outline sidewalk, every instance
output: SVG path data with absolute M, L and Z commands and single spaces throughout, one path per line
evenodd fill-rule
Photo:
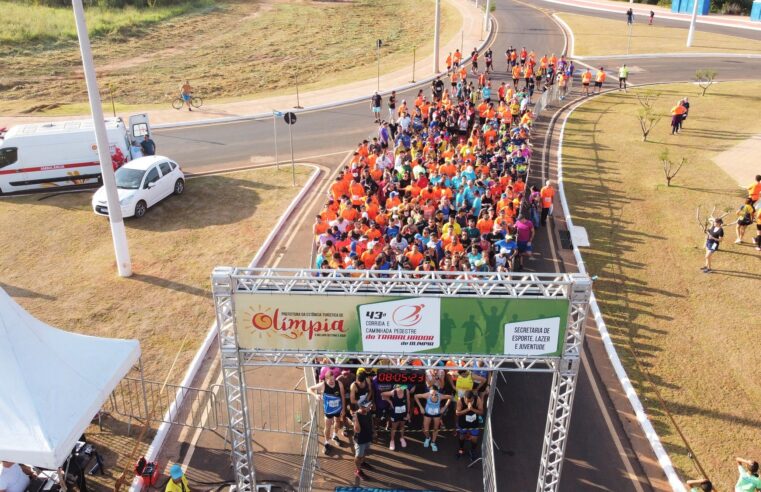
M 216 119 L 225 119 L 269 113 L 275 109 L 279 111 L 291 110 L 296 104 L 295 88 L 293 94 L 225 103 L 205 103 L 203 107 L 191 112 L 171 108 L 146 111 L 152 124 L 171 124 Z M 487 33 L 482 32 L 483 12 L 472 0 L 444 0 L 451 6 L 457 9 L 462 19 L 462 26 L 453 39 L 441 39 L 440 46 L 439 69 L 443 73 L 446 68 L 445 61 L 448 53 L 461 48 L 468 55 L 474 47 L 481 48 Z M 372 78 L 338 86 L 299 94 L 300 105 L 307 109 L 366 97 L 368 101 L 368 113 L 370 109 L 370 97 L 377 88 L 377 78 Z M 412 77 L 412 65 L 380 76 L 380 87 L 382 92 L 389 92 L 394 89 L 410 85 Z M 42 116 L 0 116 L 0 128 L 21 124 L 45 121 L 66 120 L 86 118 L 91 115 L 82 115 L 81 117 L 71 116 L 60 117 Z M 433 52 L 415 62 L 415 82 L 421 82 L 433 76 Z M 426 48 L 432 49 L 432 41 Z M 141 113 L 136 110 L 131 113 Z
M 542 0 L 546 2 L 599 11 L 620 13 L 623 20 L 626 10 L 631 7 L 637 17 L 648 17 L 651 10 L 655 13 L 655 24 L 660 19 L 665 19 L 689 22 L 692 14 L 672 13 L 669 8 L 651 5 L 608 0 Z M 710 14 L 706 16 L 697 16 L 697 23 L 714 25 L 733 28 L 761 31 L 761 22 L 751 21 L 749 16 L 732 16 L 720 14 Z

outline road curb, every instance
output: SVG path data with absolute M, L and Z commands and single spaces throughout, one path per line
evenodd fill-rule
M 211 326 L 201 346 L 196 353 L 188 368 L 177 392 L 174 400 L 167 411 L 145 455 L 146 461 L 152 461 L 156 459 L 162 447 L 172 425 L 166 422 L 177 409 L 183 404 L 186 392 L 182 389 L 191 385 L 201 367 L 203 361 L 216 338 L 217 330 L 216 320 Z M 315 170 L 289 205 L 258 250 L 247 268 L 253 268 L 260 262 L 273 241 L 304 197 L 310 190 L 322 171 L 317 165 L 308 163 L 299 163 L 299 165 L 311 167 Z M 143 488 L 143 479 L 136 476 L 133 480 L 129 492 L 140 492 Z
M 668 454 L 665 449 L 646 412 L 642 403 L 633 386 L 619 357 L 593 292 L 590 301 L 590 308 L 601 339 L 608 357 L 627 398 L 635 413 L 636 418 L 656 456 L 659 464 L 667 478 L 670 485 L 675 492 L 686 492 L 684 486 L 676 472 Z M 565 220 L 569 230 L 573 228 L 573 221 L 569 206 L 565 196 L 563 179 L 562 154 L 566 123 L 575 110 L 588 101 L 600 95 L 596 95 L 573 103 L 564 115 L 558 140 L 557 157 L 558 192 L 563 208 L 566 213 Z M 574 243 L 571 247 L 580 273 L 588 273 L 585 264 L 578 246 Z
M 574 8 L 613 13 L 623 15 L 624 11 L 610 7 L 583 5 L 561 0 L 541 0 L 545 2 Z M 761 31 L 761 26 L 743 25 L 736 25 L 705 19 L 698 18 L 696 23 L 701 24 L 717 26 L 726 28 L 756 31 Z M 659 18 L 689 23 L 691 19 L 678 16 L 668 13 L 660 13 Z M 639 13 L 635 11 L 633 15 L 646 18 L 649 16 L 644 13 Z M 629 5 L 622 3 L 622 9 Z

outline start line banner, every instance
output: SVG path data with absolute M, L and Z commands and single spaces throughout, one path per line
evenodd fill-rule
M 236 330 L 240 349 L 317 350 L 340 352 L 465 354 L 560 357 L 566 328 L 569 305 L 568 299 L 515 299 L 358 296 L 338 296 L 293 294 L 235 293 L 234 297 Z

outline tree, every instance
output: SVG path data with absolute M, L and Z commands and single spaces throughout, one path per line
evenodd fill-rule
M 664 148 L 661 152 L 659 156 L 662 163 L 663 169 L 664 174 L 667 182 L 667 187 L 670 187 L 671 180 L 676 176 L 683 166 L 687 162 L 686 158 L 682 157 L 680 162 L 677 164 L 670 159 L 669 150 L 668 148 Z
M 705 69 L 698 69 L 695 74 L 695 79 L 697 83 L 702 90 L 701 96 L 705 95 L 708 89 L 715 81 L 717 74 L 717 70 Z
M 636 114 L 639 121 L 643 139 L 643 141 L 647 141 L 648 136 L 663 116 L 656 112 L 654 108 L 655 103 L 661 94 L 647 90 L 646 92 L 636 94 L 637 99 L 641 107 Z

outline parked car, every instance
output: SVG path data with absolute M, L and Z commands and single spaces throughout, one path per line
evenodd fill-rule
M 135 159 L 120 167 L 115 173 L 116 184 L 123 217 L 142 217 L 150 207 L 172 194 L 178 195 L 182 194 L 185 188 L 185 177 L 179 165 L 167 157 L 155 155 Z M 106 193 L 105 187 L 101 187 L 97 190 L 92 199 L 93 210 L 97 214 L 107 216 L 108 212 Z

